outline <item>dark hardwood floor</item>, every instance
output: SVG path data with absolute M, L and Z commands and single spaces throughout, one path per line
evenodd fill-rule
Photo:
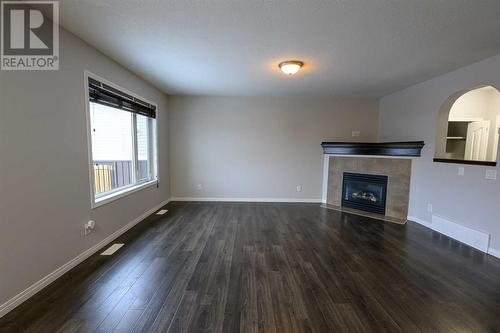
M 0 332 L 310 332 L 500 332 L 500 261 L 414 223 L 400 226 L 325 209 L 315 204 L 255 203 L 176 203 L 168 204 L 169 213 L 163 216 L 154 215 L 116 240 L 127 244 L 111 258 L 95 255 L 0 320 Z

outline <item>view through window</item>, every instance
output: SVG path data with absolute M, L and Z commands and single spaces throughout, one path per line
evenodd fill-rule
M 155 170 L 155 156 L 154 137 L 155 119 L 148 114 L 140 114 L 133 108 L 128 108 L 126 102 L 122 102 L 118 99 L 114 101 L 97 92 L 91 90 L 89 105 L 91 138 L 93 189 L 96 202 L 102 198 L 136 185 L 149 182 L 156 179 Z

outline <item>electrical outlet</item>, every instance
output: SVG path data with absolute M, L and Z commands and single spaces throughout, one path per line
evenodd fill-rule
M 84 235 L 86 236 L 92 232 L 94 230 L 95 226 L 95 221 L 91 220 L 90 220 L 84 224 Z
M 497 178 L 497 170 L 493 169 L 487 169 L 485 175 L 485 179 L 492 180 L 496 180 Z
M 433 205 L 430 203 L 428 203 L 427 206 L 427 211 L 430 213 L 434 212 L 433 211 Z
M 459 167 L 458 170 L 458 175 L 460 176 L 464 176 L 464 167 Z
M 202 184 L 197 184 L 196 188 L 198 189 L 196 190 L 202 190 L 203 187 Z
M 302 186 L 301 185 L 297 185 L 296 187 L 296 191 L 299 192 L 303 191 L 302 190 Z
M 360 131 L 352 131 L 352 137 L 359 137 L 360 135 Z

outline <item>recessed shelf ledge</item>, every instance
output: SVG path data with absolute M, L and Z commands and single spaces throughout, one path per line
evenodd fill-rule
M 493 161 L 486 161 L 466 160 L 455 159 L 439 158 L 434 158 L 433 160 L 434 162 L 445 163 L 461 164 L 472 165 L 486 166 L 495 167 L 497 166 L 497 162 Z

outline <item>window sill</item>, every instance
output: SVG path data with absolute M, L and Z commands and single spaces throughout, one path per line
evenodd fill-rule
M 156 180 L 152 180 L 147 182 L 132 186 L 105 196 L 99 198 L 92 201 L 91 205 L 91 209 L 94 209 L 103 205 L 110 203 L 119 199 L 127 196 L 139 191 L 156 185 L 159 182 Z
M 464 164 L 469 165 L 473 165 L 486 166 L 495 167 L 497 166 L 497 162 L 491 161 L 484 161 L 466 160 L 452 159 L 438 158 L 434 158 L 433 160 L 434 162 L 445 163 Z

